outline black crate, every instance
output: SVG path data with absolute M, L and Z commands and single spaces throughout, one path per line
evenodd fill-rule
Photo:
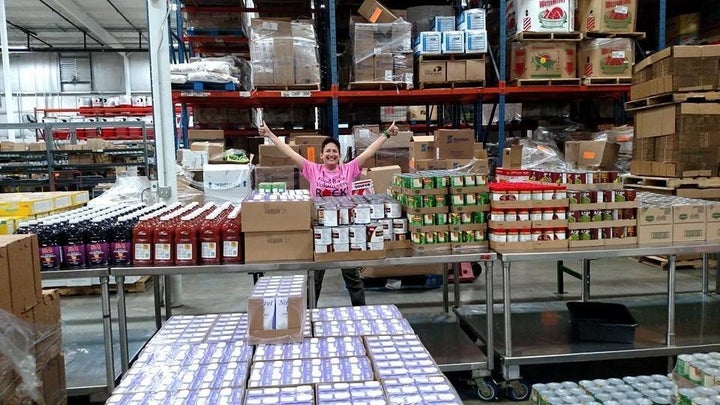
M 636 321 L 625 305 L 614 303 L 590 302 L 567 302 L 567 306 L 571 316 L 571 322 L 574 337 L 578 340 L 589 341 L 615 342 L 620 343 L 633 343 L 636 329 L 638 325 Z

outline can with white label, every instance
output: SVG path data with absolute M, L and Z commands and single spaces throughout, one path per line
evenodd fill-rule
M 396 201 L 386 201 L 384 204 L 385 213 L 385 217 L 393 219 L 402 217 L 402 211 L 401 204 Z
M 353 210 L 353 223 L 358 224 L 369 224 L 371 221 L 371 206 L 368 204 L 358 204 Z
M 332 244 L 332 228 L 328 227 L 315 227 L 313 228 L 315 244 L 329 245 Z
M 332 227 L 332 241 L 333 245 L 342 244 L 350 244 L 349 235 L 349 227 L 345 226 Z
M 367 231 L 365 225 L 350 225 L 349 228 L 349 240 L 351 244 L 363 244 L 367 243 Z

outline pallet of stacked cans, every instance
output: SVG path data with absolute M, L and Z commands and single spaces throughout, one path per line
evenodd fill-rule
M 408 228 L 413 248 L 417 250 L 450 249 L 460 249 L 476 246 L 485 246 L 486 214 L 488 210 L 488 189 L 486 183 L 486 174 L 465 173 L 445 170 L 446 171 L 429 171 L 396 175 L 394 179 L 395 190 L 394 195 L 401 203 L 408 219 Z
M 407 219 L 403 218 L 400 204 L 387 195 L 372 195 L 337 197 L 319 197 L 314 199 L 314 222 L 313 226 L 315 261 L 359 260 L 383 258 L 386 254 L 386 243 L 405 240 L 407 231 Z
M 677 390 L 674 398 L 677 404 L 716 404 L 720 398 L 720 353 L 715 352 L 705 353 L 683 354 L 677 356 L 676 364 L 671 377 L 677 386 Z
M 568 249 L 567 232 L 568 222 L 567 218 L 568 202 L 565 185 L 533 183 L 505 183 L 490 183 L 490 220 L 488 224 L 489 230 L 490 248 L 501 252 L 516 251 L 543 250 L 564 250 Z
M 620 190 L 567 191 L 569 201 L 568 224 L 569 232 L 568 238 L 570 247 L 630 245 L 637 244 L 637 210 L 636 191 L 632 189 Z
M 667 375 L 656 374 L 652 375 L 629 376 L 621 378 L 596 379 L 592 380 L 582 380 L 576 383 L 572 381 L 543 383 L 533 384 L 530 397 L 530 404 L 629 404 L 648 405 L 672 403 L 673 393 L 677 387 Z

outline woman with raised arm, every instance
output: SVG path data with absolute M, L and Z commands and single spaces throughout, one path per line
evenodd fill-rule
M 277 137 L 263 122 L 259 129 L 259 135 L 269 138 L 282 153 L 289 157 L 301 171 L 301 175 L 308 180 L 310 187 L 310 192 L 313 197 L 332 196 L 349 196 L 352 184 L 359 176 L 364 165 L 381 147 L 391 136 L 396 136 L 399 130 L 394 123 L 354 159 L 346 163 L 341 163 L 340 144 L 336 139 L 329 137 L 322 143 L 321 159 L 322 163 L 318 164 L 306 159 Z M 357 268 L 342 269 L 341 271 L 353 306 L 365 305 L 364 287 Z M 325 271 L 315 271 L 315 285 L 316 305 L 321 291 Z

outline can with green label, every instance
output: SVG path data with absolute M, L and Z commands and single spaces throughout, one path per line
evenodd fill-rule
M 482 211 L 472 212 L 472 223 L 478 224 L 485 223 L 486 221 L 485 214 L 486 213 Z
M 435 182 L 433 177 L 423 176 L 422 179 L 422 184 L 423 184 L 422 188 L 425 189 L 431 189 L 435 188 Z
M 408 214 L 408 221 L 409 225 L 414 226 L 422 226 L 423 224 L 423 218 L 421 214 Z
M 449 239 L 448 231 L 439 231 L 437 232 L 436 233 L 436 242 L 439 243 L 447 243 Z
M 459 243 L 461 239 L 460 232 L 458 231 L 449 231 L 449 239 L 451 243 Z
M 434 221 L 434 214 L 430 213 L 426 213 L 428 214 L 423 214 L 423 225 L 426 226 L 432 226 L 435 224 Z
M 448 221 L 450 225 L 459 225 L 460 223 L 460 213 L 449 213 L 448 216 Z
M 424 243 L 427 244 L 433 244 L 437 243 L 437 239 L 436 234 L 435 232 L 425 232 L 425 239 Z
M 411 240 L 413 244 L 423 245 L 424 243 L 425 237 L 423 232 L 411 232 Z
M 435 187 L 438 188 L 444 188 L 448 187 L 448 177 L 444 176 L 436 176 L 435 179 Z
M 464 202 L 464 195 L 462 194 L 455 194 L 451 195 L 451 205 L 454 206 L 463 206 Z
M 447 225 L 448 223 L 448 213 L 436 213 L 435 216 L 435 221 L 436 225 Z
M 419 195 L 411 195 L 413 196 L 408 196 L 408 206 L 411 208 L 422 208 L 423 206 L 423 196 Z
M 419 176 L 412 176 L 414 177 L 410 177 L 410 187 L 408 188 L 415 189 L 422 189 L 423 187 L 423 182 L 421 177 Z
M 429 208 L 434 207 L 436 207 L 436 196 L 434 195 L 425 195 L 423 196 L 422 197 L 422 201 L 423 207 Z
M 475 236 L 474 231 L 461 231 L 461 239 L 462 243 L 470 243 L 475 242 Z
M 451 176 L 449 180 L 451 188 L 452 187 L 463 187 L 464 185 L 464 176 L 462 175 L 453 175 L 455 176 Z
M 438 194 L 440 195 L 435 195 L 435 199 L 436 207 L 443 207 L 447 206 L 447 200 L 446 195 L 442 194 Z
M 463 224 L 471 224 L 472 222 L 472 214 L 469 212 L 462 212 L 460 215 L 460 223 Z
M 485 241 L 485 231 L 481 230 L 476 230 L 475 229 L 474 234 L 475 241 Z
M 477 202 L 478 205 L 486 205 L 490 203 L 490 197 L 489 193 L 478 193 Z

